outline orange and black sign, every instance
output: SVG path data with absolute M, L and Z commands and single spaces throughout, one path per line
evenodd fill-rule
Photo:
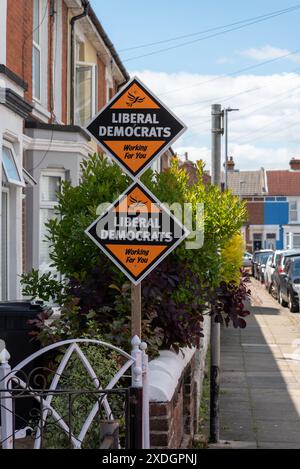
M 139 182 L 135 182 L 129 188 L 118 200 L 113 203 L 107 211 L 103 214 L 87 229 L 86 233 L 127 276 L 136 285 L 142 281 L 158 263 L 172 251 L 190 232 L 164 207 L 148 189 Z
M 98 114 L 87 127 L 88 132 L 104 150 L 110 156 L 132 177 L 136 177 L 140 175 L 150 166 L 154 159 L 163 154 L 171 145 L 186 129 L 185 125 L 157 98 L 137 78 L 133 78 Z

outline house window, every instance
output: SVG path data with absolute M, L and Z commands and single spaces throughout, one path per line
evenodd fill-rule
M 298 206 L 297 201 L 290 201 L 289 206 L 289 219 L 290 223 L 299 221 L 298 220 Z
M 253 236 L 253 251 L 259 250 L 262 249 L 262 234 L 260 233 L 254 233 Z
M 9 254 L 8 250 L 9 248 L 8 244 L 9 236 L 9 206 L 8 208 L 9 200 L 9 192 L 7 188 L 2 188 L 1 211 L 1 300 L 4 301 L 8 300 L 8 281 L 9 275 L 8 268 L 9 264 L 8 260 L 9 258 Z
M 25 186 L 24 179 L 17 160 L 13 147 L 9 145 L 2 148 L 2 163 L 5 177 L 7 182 L 16 185 Z
M 40 0 L 33 0 L 33 39 L 32 62 L 32 69 L 33 91 L 33 96 L 37 101 L 41 102 L 41 42 L 40 27 L 42 22 L 41 19 L 41 15 Z
M 58 192 L 61 186 L 61 183 L 64 179 L 64 173 L 54 172 L 48 172 L 41 175 L 40 182 L 40 235 L 39 258 L 39 268 L 42 273 L 54 269 L 50 267 L 52 263 L 50 256 L 50 247 L 48 239 L 47 241 L 48 231 L 46 224 L 52 219 L 57 217 L 56 209 L 58 201 Z
M 96 112 L 96 66 L 92 64 L 81 63 L 77 63 L 76 68 L 76 123 L 83 127 L 88 123 Z
M 276 234 L 274 233 L 267 233 L 266 236 L 266 249 L 276 250 Z
M 293 234 L 293 248 L 296 249 L 300 249 L 300 233 L 296 233 L 298 234 Z

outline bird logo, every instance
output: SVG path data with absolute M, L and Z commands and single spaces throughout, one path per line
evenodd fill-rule
M 143 98 L 136 96 L 130 92 L 128 92 L 128 96 L 127 98 L 129 102 L 125 103 L 131 108 L 137 103 L 142 103 L 145 99 L 145 97 Z
M 139 207 L 146 206 L 147 204 L 147 202 L 142 202 L 144 201 L 139 200 L 132 196 L 130 196 L 130 201 L 133 207 Z

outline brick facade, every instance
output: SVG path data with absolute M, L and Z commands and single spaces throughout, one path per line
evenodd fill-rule
M 33 2 L 26 0 L 7 0 L 7 67 L 28 83 L 28 89 L 24 95 L 30 102 L 32 98 L 32 35 L 33 21 L 32 8 Z
M 247 202 L 248 218 L 248 223 L 251 225 L 263 225 L 264 223 L 264 203 L 262 202 L 249 201 Z
M 105 65 L 102 60 L 98 57 L 97 60 L 98 81 L 98 110 L 100 110 L 106 103 L 106 91 L 105 70 Z
M 195 355 L 183 372 L 180 378 L 176 389 L 170 402 L 163 402 L 159 403 L 155 402 L 150 402 L 150 442 L 151 448 L 177 449 L 182 447 L 184 441 L 190 444 L 196 431 L 197 413 L 197 395 L 195 375 L 196 368 L 195 365 Z

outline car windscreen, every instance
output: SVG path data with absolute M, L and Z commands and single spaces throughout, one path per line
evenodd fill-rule
M 300 278 L 300 259 L 296 259 L 298 260 L 295 260 L 293 267 L 293 273 L 295 276 L 299 276 Z
M 267 261 L 269 256 L 270 256 L 270 253 L 264 253 L 260 255 L 259 258 L 259 262 L 262 264 L 266 264 Z

